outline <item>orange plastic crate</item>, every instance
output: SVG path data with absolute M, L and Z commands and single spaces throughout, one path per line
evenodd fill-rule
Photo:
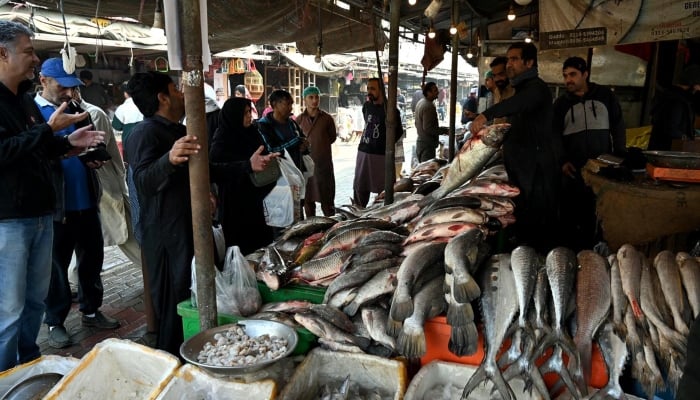
M 421 365 L 425 365 L 434 360 L 439 360 L 471 365 L 479 365 L 482 361 L 485 355 L 484 351 L 483 336 L 480 329 L 477 350 L 473 355 L 464 356 L 460 357 L 455 355 L 448 350 L 451 328 L 446 322 L 446 316 L 439 316 L 425 322 L 424 328 L 426 340 L 426 353 L 421 359 Z M 607 369 L 599 349 L 595 342 L 593 348 L 591 364 L 592 371 L 590 385 L 595 388 L 600 388 L 606 385 L 608 380 Z M 553 373 L 549 373 L 544 376 L 546 384 L 550 387 L 559 379 L 557 374 Z M 536 362 L 539 366 L 546 361 L 553 352 L 549 348 Z M 511 343 L 508 339 L 503 345 L 501 351 L 506 351 Z M 566 354 L 564 356 L 565 363 L 567 361 Z

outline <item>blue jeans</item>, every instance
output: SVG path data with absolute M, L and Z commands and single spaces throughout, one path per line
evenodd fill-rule
M 53 223 L 51 215 L 41 217 L 0 220 L 0 372 L 18 365 L 40 357 L 40 350 L 36 343 L 44 311 L 44 300 L 47 294 L 50 282 L 53 233 Z

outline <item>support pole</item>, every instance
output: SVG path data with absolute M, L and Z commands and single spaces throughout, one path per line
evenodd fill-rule
M 455 155 L 456 113 L 458 65 L 459 47 L 459 34 L 457 33 L 452 36 L 451 71 L 450 97 L 449 114 L 450 112 L 449 124 L 449 136 L 448 157 L 449 161 L 452 161 Z M 459 17 L 459 2 L 456 0 L 452 0 L 452 12 L 451 14 L 452 26 L 457 26 Z
M 395 169 L 395 147 L 396 137 L 395 132 L 401 123 L 397 108 L 397 88 L 398 74 L 399 52 L 399 42 L 400 8 L 401 0 L 391 0 L 390 7 L 390 16 L 389 61 L 388 71 L 389 79 L 386 130 L 385 177 L 385 197 L 384 204 L 392 204 L 394 201 L 394 195 L 393 186 L 396 178 Z
M 198 142 L 201 146 L 199 153 L 191 156 L 188 163 L 190 184 L 195 263 L 196 269 L 198 310 L 201 330 L 211 329 L 217 325 L 216 295 L 214 281 L 215 268 L 214 264 L 210 194 L 208 154 L 208 139 L 206 126 L 204 100 L 202 50 L 199 0 L 181 0 L 180 5 L 180 20 L 183 55 L 183 70 L 181 84 L 185 97 L 185 109 L 187 117 L 187 133 L 198 137 Z

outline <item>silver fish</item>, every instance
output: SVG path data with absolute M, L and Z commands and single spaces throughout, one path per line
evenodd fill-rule
M 392 299 L 390 314 L 392 319 L 396 321 L 402 321 L 410 316 L 413 312 L 413 308 L 412 293 L 414 284 L 423 271 L 432 266 L 438 261 L 443 260 L 446 243 L 433 243 L 427 242 L 412 251 L 402 262 L 397 275 L 397 286 Z
M 396 277 L 399 267 L 392 267 L 378 272 L 370 279 L 359 288 L 357 294 L 351 303 L 342 310 L 349 316 L 354 316 L 360 307 L 369 302 L 370 302 L 383 295 L 393 293 L 396 287 Z
M 467 303 L 479 297 L 481 293 L 479 286 L 469 272 L 477 261 L 478 251 L 478 244 L 484 240 L 484 236 L 483 232 L 477 229 L 472 229 L 455 236 L 450 240 L 444 250 L 445 260 L 445 270 L 453 275 L 453 290 L 452 294 L 457 302 L 462 303 Z
M 293 237 L 298 236 L 306 237 L 317 232 L 326 230 L 338 222 L 336 219 L 323 216 L 312 216 L 299 221 L 285 229 L 278 241 L 279 242 L 283 242 Z
M 364 228 L 373 228 L 379 230 L 390 230 L 396 228 L 397 224 L 377 218 L 362 217 L 350 220 L 338 222 L 329 228 L 326 232 L 323 239 L 325 243 L 327 242 L 339 234 L 351 229 Z
M 368 212 L 364 216 L 373 218 L 377 218 L 399 224 L 409 221 L 415 217 L 420 212 L 421 208 L 419 204 L 424 198 L 425 196 L 417 194 L 412 194 L 405 199 L 379 208 Z
M 695 258 L 690 256 L 686 253 L 678 252 L 675 260 L 678 262 L 682 280 L 683 286 L 685 290 L 692 313 L 693 318 L 697 318 L 700 313 L 700 262 Z
M 620 272 L 616 254 L 612 254 L 608 257 L 608 261 L 611 267 L 610 274 L 611 278 L 610 283 L 610 288 L 612 303 L 612 320 L 615 331 L 620 337 L 625 338 L 627 334 L 626 326 L 624 321 L 624 317 L 628 302 L 623 290 Z
M 396 348 L 396 343 L 394 338 L 386 333 L 386 322 L 388 318 L 388 311 L 380 307 L 371 306 L 369 307 L 363 307 L 361 314 L 361 319 L 371 338 L 375 341 L 393 350 Z
M 460 233 L 475 229 L 483 229 L 479 225 L 456 221 L 458 222 L 447 222 L 428 225 L 422 227 L 414 231 L 408 236 L 404 242 L 404 245 L 408 245 L 416 242 L 431 241 L 438 239 L 446 241 Z
M 343 313 L 340 309 L 324 304 L 312 304 L 309 309 L 313 312 L 331 323 L 337 327 L 349 333 L 355 333 L 355 327 L 352 322 L 345 313 Z
M 374 228 L 354 228 L 343 232 L 335 236 L 326 242 L 324 244 L 314 257 L 316 259 L 324 257 L 334 252 L 344 250 L 349 250 L 357 245 L 363 237 L 372 232 L 377 230 Z
M 665 250 L 658 253 L 654 260 L 653 265 L 659 278 L 664 297 L 671 311 L 674 329 L 686 337 L 689 333 L 689 328 L 683 317 L 684 311 L 684 294 L 682 284 L 680 271 L 673 252 Z
M 401 354 L 409 358 L 415 358 L 422 357 L 426 351 L 426 343 L 424 329 L 425 321 L 441 313 L 445 306 L 445 302 L 442 295 L 443 281 L 443 277 L 436 277 L 425 286 L 415 295 L 414 302 L 413 313 L 403 321 L 403 326 L 396 341 L 396 350 Z
M 418 220 L 413 229 L 417 229 L 426 225 L 447 222 L 464 222 L 476 224 L 482 224 L 487 222 L 488 218 L 484 211 L 465 207 L 449 207 L 447 208 L 437 209 L 425 215 Z
M 505 337 L 506 333 L 518 310 L 517 297 L 512 295 L 515 291 L 515 279 L 510 264 L 510 254 L 495 254 L 490 260 L 484 275 L 481 303 L 486 343 L 486 354 L 479 367 L 470 378 L 465 387 L 461 399 L 467 399 L 472 391 L 485 380 L 491 380 L 503 400 L 515 400 L 515 395 L 511 387 L 504 379 L 498 366 L 496 358 Z
M 608 315 L 611 303 L 611 289 L 607 261 L 599 254 L 591 250 L 582 250 L 577 256 L 579 266 L 576 277 L 576 333 L 573 339 L 579 354 L 583 375 L 576 378 L 582 393 L 586 394 L 590 382 L 592 347 L 593 338 L 601 324 L 605 321 Z
M 293 271 L 292 277 L 300 279 L 306 282 L 311 282 L 338 275 L 341 271 L 341 268 L 347 255 L 347 251 L 337 251 L 319 258 L 315 258 L 302 264 L 302 265 Z
M 608 381 L 606 385 L 591 396 L 590 400 L 603 400 L 611 398 L 616 399 L 626 399 L 626 395 L 620 385 L 619 380 L 627 360 L 628 352 L 626 345 L 622 338 L 615 333 L 613 325 L 609 323 L 603 326 L 598 337 L 598 343 L 608 371 Z
M 358 287 L 358 288 L 374 276 L 377 272 L 394 267 L 400 263 L 404 259 L 395 257 L 363 264 L 353 265 L 345 269 L 341 274 L 336 277 L 326 290 L 324 297 L 324 303 L 327 303 L 332 296 L 341 291 L 349 288 Z
M 450 163 L 449 172 L 443 179 L 440 187 L 427 196 L 434 200 L 442 198 L 478 174 L 484 167 L 501 146 L 506 134 L 510 128 L 510 124 L 495 124 L 484 128 L 474 137 L 467 141 L 462 147 L 459 152 Z
M 628 299 L 635 317 L 639 321 L 644 321 L 644 315 L 639 304 L 642 257 L 640 253 L 631 244 L 624 244 L 618 249 L 617 256 L 622 282 L 623 290 Z
M 303 312 L 294 315 L 294 319 L 317 337 L 346 344 L 351 344 L 365 349 L 369 343 L 365 338 L 358 337 L 344 331 L 318 315 L 311 312 Z

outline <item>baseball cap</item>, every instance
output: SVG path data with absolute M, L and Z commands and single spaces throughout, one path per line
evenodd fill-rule
M 77 87 L 83 83 L 78 79 L 74 73 L 70 74 L 65 71 L 63 67 L 63 61 L 59 58 L 49 58 L 42 63 L 41 72 L 42 76 L 54 78 L 62 86 L 68 88 Z

